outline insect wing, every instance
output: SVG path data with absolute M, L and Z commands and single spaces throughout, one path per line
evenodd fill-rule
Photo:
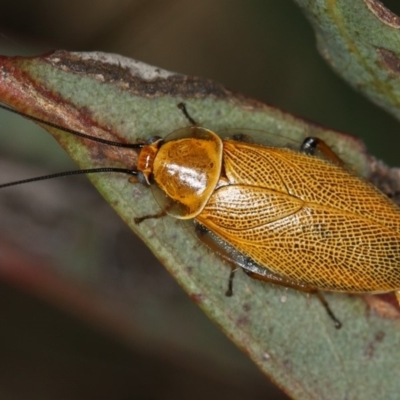
M 253 129 L 241 128 L 218 130 L 218 135 L 223 139 L 228 140 L 232 140 L 237 142 L 241 142 L 272 147 L 288 148 L 297 151 L 300 149 L 302 142 L 296 139 L 290 137 L 261 130 Z
M 201 224 L 260 266 L 268 269 L 289 281 L 317 289 L 360 292 L 367 291 L 384 292 L 400 287 L 400 230 L 397 222 L 399 210 L 392 202 L 370 185 L 344 169 L 320 159 L 285 149 L 271 148 L 230 141 L 224 141 L 224 165 L 229 184 L 221 187 L 214 192 L 204 210 L 197 218 Z

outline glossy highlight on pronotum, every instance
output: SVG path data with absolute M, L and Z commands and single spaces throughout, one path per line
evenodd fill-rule
M 64 173 L 121 172 L 136 176 L 138 181 L 151 187 L 162 209 L 158 214 L 137 218 L 136 223 L 166 215 L 194 221 L 199 239 L 236 269 L 240 267 L 251 277 L 303 291 L 317 294 L 338 328 L 340 324 L 319 291 L 331 291 L 353 293 L 377 293 L 394 292 L 400 302 L 400 209 L 387 197 L 373 186 L 347 169 L 336 154 L 319 138 L 307 138 L 297 149 L 259 144 L 251 141 L 251 136 L 243 133 L 224 138 L 212 131 L 198 125 L 188 113 L 184 104 L 179 106 L 191 124 L 162 138 L 153 138 L 148 142 L 128 145 L 100 140 L 105 144 L 129 147 L 138 152 L 137 169 L 102 168 Z M 85 134 L 66 130 L 71 133 L 88 138 Z M 4 185 L 0 187 L 15 185 L 22 181 Z M 317 149 L 323 156 L 316 155 Z M 23 181 L 33 181 L 38 178 Z

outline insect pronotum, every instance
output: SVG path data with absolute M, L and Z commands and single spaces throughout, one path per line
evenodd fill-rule
M 341 324 L 318 291 L 333 291 L 353 293 L 375 293 L 394 292 L 400 302 L 400 209 L 388 198 L 372 185 L 350 172 L 335 153 L 320 139 L 307 137 L 297 150 L 285 147 L 265 146 L 245 140 L 247 136 L 242 134 L 232 138 L 222 138 L 212 131 L 198 125 L 181 102 L 179 106 L 191 125 L 177 130 L 164 138 L 153 138 L 147 143 L 122 144 L 94 137 L 22 114 L 5 106 L 0 106 L 30 119 L 65 131 L 71 134 L 112 146 L 127 147 L 138 151 L 137 169 L 109 168 L 95 168 L 61 173 L 4 184 L 0 188 L 67 175 L 108 172 L 118 172 L 136 176 L 139 182 L 148 186 L 155 185 L 163 195 L 157 197 L 162 209 L 158 214 L 135 219 L 138 224 L 148 218 L 157 218 L 168 215 L 181 219 L 193 219 L 199 239 L 229 263 L 234 271 L 240 266 L 250 277 L 316 294 L 339 329 Z M 316 148 L 324 157 L 316 156 Z

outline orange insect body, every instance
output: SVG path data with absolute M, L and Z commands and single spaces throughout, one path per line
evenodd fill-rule
M 154 181 L 162 193 L 163 208 L 168 214 L 181 219 L 192 219 L 204 229 L 200 238 L 233 264 L 241 266 L 253 277 L 306 290 L 380 293 L 400 290 L 400 211 L 394 203 L 374 187 L 342 167 L 325 159 L 286 148 L 265 146 L 221 138 L 211 131 L 198 127 L 189 127 L 177 131 L 164 142 L 160 140 L 144 147 L 139 155 L 138 169 L 147 183 Z

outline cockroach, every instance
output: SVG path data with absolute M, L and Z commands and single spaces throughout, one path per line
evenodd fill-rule
M 184 220 L 193 220 L 200 240 L 230 264 L 235 271 L 240 266 L 250 277 L 317 295 L 338 329 L 342 325 L 319 292 L 326 291 L 352 293 L 376 293 L 395 292 L 400 303 L 400 210 L 391 200 L 372 185 L 349 170 L 331 148 L 319 138 L 307 137 L 297 149 L 259 144 L 251 141 L 246 133 L 225 138 L 212 131 L 198 125 L 188 112 L 184 104 L 180 102 L 179 107 L 191 125 L 180 129 L 163 138 L 153 138 L 147 143 L 123 144 L 89 136 L 30 116 L 22 115 L 34 121 L 52 126 L 78 136 L 113 146 L 128 147 L 138 151 L 137 169 L 109 168 L 96 168 L 67 172 L 3 184 L 0 188 L 67 175 L 103 172 L 120 172 L 135 176 L 140 183 L 156 188 L 155 193 L 162 210 L 158 214 L 144 216 L 135 220 L 137 224 L 149 218 L 157 218 L 167 215 Z M 233 274 L 231 274 L 230 293 Z

